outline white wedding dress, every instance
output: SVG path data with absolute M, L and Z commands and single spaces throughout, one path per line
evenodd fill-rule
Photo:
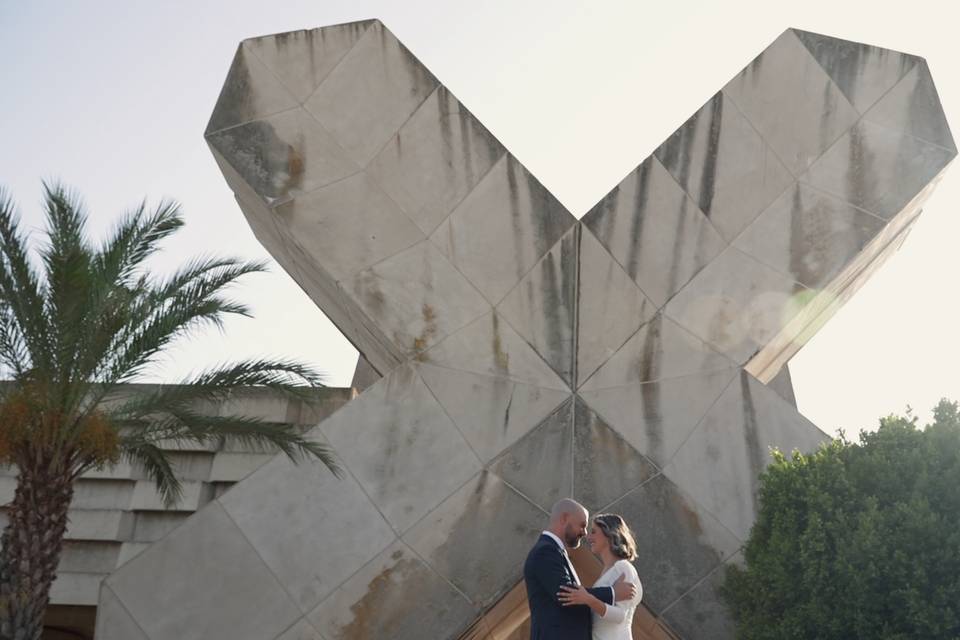
M 621 575 L 625 575 L 625 581 L 637 586 L 637 594 L 630 600 L 617 602 L 613 606 L 607 605 L 604 617 L 592 612 L 592 640 L 632 640 L 632 622 L 635 610 L 642 598 L 642 586 L 635 568 L 631 563 L 625 560 L 618 560 L 613 566 L 601 575 L 593 587 L 612 586 Z

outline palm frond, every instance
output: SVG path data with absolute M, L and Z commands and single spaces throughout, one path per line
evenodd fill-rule
M 237 306 L 230 302 L 213 299 L 196 300 L 182 299 L 174 302 L 146 319 L 145 323 L 123 336 L 123 341 L 109 352 L 99 377 L 108 384 L 118 384 L 133 381 L 153 364 L 157 356 L 175 340 L 188 334 L 205 323 L 222 329 L 225 314 L 234 313 Z
M 124 423 L 134 420 L 141 420 L 168 412 L 172 409 L 195 406 L 201 403 L 215 403 L 227 401 L 235 392 L 256 387 L 263 387 L 307 403 L 316 402 L 316 396 L 311 392 L 312 388 L 323 386 L 324 375 L 308 365 L 290 360 L 274 360 L 261 359 L 237 362 L 195 374 L 174 385 L 164 385 L 149 392 L 139 394 L 123 403 L 116 404 L 110 411 L 112 419 Z
M 326 444 L 311 439 L 301 432 L 301 427 L 290 423 L 270 421 L 243 415 L 211 416 L 186 408 L 180 408 L 167 413 L 164 418 L 153 422 L 142 431 L 152 440 L 167 440 L 222 445 L 229 440 L 249 448 L 268 446 L 274 447 L 295 462 L 308 458 L 315 458 L 329 468 L 338 478 L 342 474 L 332 450 Z
M 146 214 L 146 204 L 142 203 L 124 216 L 93 258 L 94 285 L 87 303 L 89 317 L 97 318 L 97 322 L 83 322 L 82 351 L 78 357 L 77 375 L 87 379 L 96 379 L 96 371 L 124 330 L 131 329 L 144 318 L 131 314 L 138 301 L 149 288 L 147 274 L 140 273 L 144 261 L 159 248 L 159 242 L 183 226 L 183 221 L 179 214 L 179 205 L 172 201 L 163 201 L 152 213 Z
M 182 486 L 174 471 L 167 454 L 156 443 L 145 440 L 138 435 L 125 437 L 121 442 L 124 457 L 130 462 L 141 466 L 155 485 L 166 507 L 173 507 L 182 498 Z
M 185 380 L 182 384 L 199 387 L 235 388 L 239 387 L 262 386 L 286 393 L 301 394 L 305 392 L 304 384 L 314 387 L 324 386 L 324 375 L 309 365 L 291 359 L 251 359 L 221 366 L 200 373 Z
M 241 276 L 266 270 L 265 262 L 203 256 L 191 261 L 167 277 L 155 278 L 143 267 L 146 260 L 158 250 L 160 243 L 184 225 L 176 202 L 165 201 L 151 211 L 144 202 L 125 214 L 105 241 L 96 246 L 87 238 L 87 215 L 79 198 L 59 183 L 43 183 L 48 240 L 38 251 L 43 268 L 35 268 L 30 260 L 28 238 L 20 232 L 20 218 L 10 197 L 0 188 L 0 372 L 30 381 L 42 418 L 56 433 L 45 434 L 30 450 L 78 474 L 91 466 L 115 460 L 117 438 L 124 457 L 144 468 L 169 506 L 179 499 L 183 491 L 164 446 L 171 441 L 221 445 L 228 440 L 250 447 L 272 446 L 295 461 L 314 457 L 339 476 L 340 470 L 331 448 L 305 434 L 300 425 L 242 415 L 206 416 L 198 408 L 229 401 L 246 388 L 264 388 L 308 403 L 318 399 L 311 389 L 323 385 L 323 375 L 303 363 L 281 359 L 255 359 L 222 365 L 191 376 L 180 385 L 165 385 L 126 399 L 111 396 L 119 385 L 138 378 L 172 342 L 207 324 L 221 328 L 228 315 L 250 315 L 250 307 L 227 296 L 227 291 Z M 94 455 L 98 445 L 105 453 Z
M 15 380 L 23 379 L 30 366 L 30 357 L 26 342 L 18 324 L 9 305 L 5 301 L 0 301 L 0 374 L 4 377 L 11 377 Z
M 92 270 L 93 254 L 86 235 L 87 216 L 80 198 L 60 184 L 44 182 L 44 189 L 48 244 L 40 249 L 40 255 L 45 266 L 46 284 L 46 310 L 53 347 L 52 386 L 56 390 L 63 412 L 70 413 L 82 396 L 82 387 L 74 373 L 86 347 L 85 327 L 97 321 L 96 316 L 91 316 L 91 301 L 96 297 L 100 284 Z
M 146 203 L 142 202 L 137 208 L 125 214 L 96 255 L 95 260 L 96 269 L 102 281 L 112 283 L 116 285 L 131 284 L 130 279 L 142 265 L 145 260 L 157 250 L 160 242 L 183 226 L 184 222 L 179 212 L 179 204 L 171 200 L 163 200 L 152 213 L 146 215 Z
M 117 333 L 111 344 L 104 349 L 92 375 L 98 380 L 116 384 L 133 380 L 142 373 L 159 353 L 173 341 L 205 323 L 221 328 L 225 315 L 249 315 L 248 306 L 220 297 L 220 292 L 244 275 L 263 271 L 265 267 L 262 262 L 207 258 L 195 260 L 158 285 L 153 286 L 143 293 L 131 307 L 125 327 Z
M 49 331 L 41 284 L 37 273 L 29 262 L 26 237 L 19 232 L 20 218 L 13 201 L 6 191 L 0 188 L 0 299 L 9 307 L 13 320 L 28 349 L 30 362 L 24 364 L 24 368 L 36 368 L 41 371 L 53 364 L 50 350 Z
M 309 404 L 316 402 L 317 396 L 311 390 L 323 385 L 324 375 L 306 364 L 290 360 L 277 360 L 257 359 L 228 364 L 187 377 L 178 384 L 160 386 L 148 392 L 140 393 L 125 401 L 113 404 L 108 413 L 115 422 L 123 424 L 142 421 L 174 411 L 179 411 L 205 403 L 220 403 L 229 400 L 235 393 L 262 387 Z
M 200 258 L 191 261 L 152 289 L 150 295 L 153 303 L 162 308 L 163 304 L 183 300 L 192 300 L 199 301 L 218 295 L 231 286 L 241 277 L 249 274 L 260 273 L 266 271 L 266 263 L 259 261 L 246 261 L 234 258 Z M 244 306 L 244 314 L 248 312 Z

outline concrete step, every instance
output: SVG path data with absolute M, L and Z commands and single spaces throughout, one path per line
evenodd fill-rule
M 68 512 L 68 524 L 65 538 L 69 540 L 93 540 L 116 541 L 128 540 L 133 535 L 135 516 L 133 512 L 123 509 L 107 509 L 81 510 L 77 509 Z
M 78 573 L 59 571 L 51 588 L 50 599 L 51 604 L 64 604 L 97 606 L 100 585 L 103 579 L 107 577 L 108 573 Z
M 108 573 L 114 570 L 118 564 L 118 559 L 121 549 L 121 543 L 116 541 L 76 541 L 66 540 L 58 567 L 58 572 L 87 573 Z

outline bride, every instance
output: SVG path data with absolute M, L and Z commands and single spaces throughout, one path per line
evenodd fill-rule
M 634 598 L 608 605 L 590 594 L 581 586 L 575 588 L 564 586 L 560 599 L 564 606 L 587 605 L 592 611 L 592 640 L 632 640 L 632 623 L 634 612 L 642 597 L 642 588 L 637 572 L 631 562 L 636 556 L 636 544 L 632 533 L 620 516 L 613 514 L 600 514 L 594 517 L 587 539 L 591 550 L 603 563 L 603 571 L 593 587 L 610 586 L 623 574 L 626 582 L 636 585 L 637 592 Z

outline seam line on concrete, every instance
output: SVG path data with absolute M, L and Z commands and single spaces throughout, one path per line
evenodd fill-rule
M 416 375 L 420 378 L 421 382 L 427 390 L 430 395 L 453 426 L 457 433 L 475 457 L 482 470 L 484 466 L 484 462 L 463 432 L 460 427 L 450 414 L 447 409 L 427 382 L 420 373 L 419 368 L 419 363 L 414 365 L 417 370 Z M 511 397 L 517 383 L 511 382 L 512 386 L 511 391 Z M 447 495 L 443 500 L 445 500 L 451 496 Z
M 298 601 L 289 590 L 272 568 L 262 556 L 257 548 L 222 503 L 218 501 L 218 506 L 222 509 L 226 516 L 237 530 L 244 540 L 254 552 L 256 556 L 274 579 L 293 606 L 303 616 L 303 611 Z
M 142 627 L 138 619 L 134 617 L 120 597 L 106 582 L 104 579 L 101 583 L 101 590 L 109 590 L 117 602 L 130 619 L 147 640 L 152 640 L 152 638 Z M 98 609 L 99 607 L 99 598 L 98 600 Z
M 696 210 L 706 221 L 709 226 L 713 229 L 724 245 L 724 248 L 732 242 L 727 240 L 725 236 L 721 232 L 714 222 L 713 219 L 702 210 L 699 204 L 691 195 L 683 185 L 679 183 L 678 179 L 674 176 L 672 172 L 666 168 L 656 155 L 656 153 L 670 138 L 673 134 L 667 138 L 650 154 L 649 158 L 652 158 L 663 170 L 669 178 L 680 190 L 683 195 Z M 692 275 L 687 282 L 691 280 L 704 268 L 712 262 L 712 258 Z M 676 293 L 675 291 L 674 294 L 668 296 L 667 300 L 663 304 L 664 307 Z M 684 121 L 677 130 L 683 127 L 687 121 Z M 635 172 L 642 164 L 640 162 L 634 170 Z M 686 283 L 677 290 L 677 291 L 677 292 L 684 287 Z M 716 254 L 718 255 L 722 253 L 722 249 Z M 695 115 L 698 112 L 694 112 Z M 626 271 L 625 266 L 624 269 Z
M 744 546 L 742 546 L 731 554 L 701 578 L 692 586 L 665 607 L 663 609 L 658 617 L 663 617 L 676 605 L 683 599 L 690 594 L 710 578 L 713 574 L 727 566 L 731 559 L 743 550 Z
M 343 59 L 347 56 L 366 35 L 375 21 L 371 21 L 364 28 L 361 34 L 340 56 L 335 63 L 302 102 L 298 102 L 301 106 L 314 94 L 319 87 L 340 64 Z M 251 46 L 248 51 L 257 58 L 261 63 L 290 94 L 296 100 L 293 89 L 273 70 Z M 269 38 L 275 38 L 277 34 L 252 38 L 242 41 L 241 46 L 248 47 L 247 42 Z M 327 27 L 306 30 L 307 33 L 320 30 Z M 333 27 L 341 27 L 347 25 L 329 25 Z
M 727 391 L 737 378 L 745 372 L 742 366 L 737 368 L 731 378 L 714 400 L 710 404 L 705 412 L 696 423 L 687 436 L 677 447 L 673 453 L 665 460 L 664 469 L 670 465 L 678 452 L 685 446 L 690 439 L 702 426 L 704 420 L 709 415 L 721 398 L 725 395 Z
M 840 91 L 858 114 L 863 115 L 879 103 L 893 88 L 897 86 L 904 77 L 917 66 L 919 60 L 917 56 L 890 49 L 882 49 L 873 45 L 868 45 L 864 43 L 853 42 L 853 44 L 860 46 L 898 54 L 910 60 L 911 64 L 883 94 L 862 112 L 854 105 L 839 86 L 835 85 Z M 787 28 L 807 50 L 831 81 L 834 81 L 828 70 L 822 65 L 808 45 L 799 37 L 798 32 L 805 32 L 822 38 L 822 34 L 793 27 Z
M 363 33 L 356 40 L 344 53 L 341 57 L 314 89 L 303 101 L 300 105 L 305 105 L 325 83 L 334 72 L 338 69 L 349 54 L 363 41 L 372 33 L 372 27 L 379 23 L 382 30 L 387 28 L 377 19 L 372 19 L 364 29 Z M 346 25 L 351 23 L 342 23 Z

